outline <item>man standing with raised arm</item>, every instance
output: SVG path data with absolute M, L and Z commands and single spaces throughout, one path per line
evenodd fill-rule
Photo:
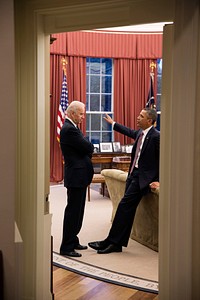
M 106 239 L 101 241 L 91 242 L 88 245 L 100 254 L 105 254 L 113 252 L 121 252 L 123 246 L 127 247 L 137 207 L 143 195 L 144 195 L 150 191 L 150 183 L 159 181 L 159 157 L 160 135 L 159 131 L 155 129 L 154 125 L 157 118 L 156 110 L 147 108 L 142 109 L 142 110 L 137 118 L 137 124 L 140 129 L 138 130 L 134 130 L 113 121 L 113 119 L 107 114 L 104 119 L 109 123 L 113 125 L 113 129 L 135 140 L 132 151 L 131 157 L 131 161 L 126 184 L 125 193 L 118 206 L 110 231 Z

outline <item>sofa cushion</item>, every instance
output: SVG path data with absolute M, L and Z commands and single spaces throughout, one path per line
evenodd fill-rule
M 128 173 L 117 169 L 105 169 L 101 171 L 101 173 L 105 178 L 105 180 L 109 195 L 112 202 L 113 209 L 112 212 L 111 221 L 113 221 L 114 215 L 115 215 L 118 204 L 123 196 L 124 194 L 126 181 Z

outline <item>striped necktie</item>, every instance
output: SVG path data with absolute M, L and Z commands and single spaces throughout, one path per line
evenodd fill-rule
M 139 154 L 142 141 L 142 139 L 144 134 L 145 133 L 141 132 L 138 139 L 137 144 L 137 145 L 134 158 L 131 168 L 130 172 L 131 174 L 135 166 L 138 156 L 138 154 Z

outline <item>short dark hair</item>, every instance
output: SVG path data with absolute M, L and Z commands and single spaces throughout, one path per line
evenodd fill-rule
M 146 111 L 148 118 L 152 120 L 152 124 L 154 124 L 156 122 L 157 118 L 157 111 L 155 109 L 149 108 L 144 108 L 145 112 Z

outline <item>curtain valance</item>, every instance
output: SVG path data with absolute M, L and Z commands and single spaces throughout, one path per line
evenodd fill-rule
M 53 37 L 58 38 L 51 46 L 50 50 L 52 54 L 58 54 L 70 56 L 95 57 L 124 58 L 135 59 L 156 59 L 162 57 L 162 33 L 140 33 L 142 34 L 134 33 L 108 33 L 92 31 L 93 32 L 79 31 L 74 32 L 70 32 L 58 34 L 54 34 Z

